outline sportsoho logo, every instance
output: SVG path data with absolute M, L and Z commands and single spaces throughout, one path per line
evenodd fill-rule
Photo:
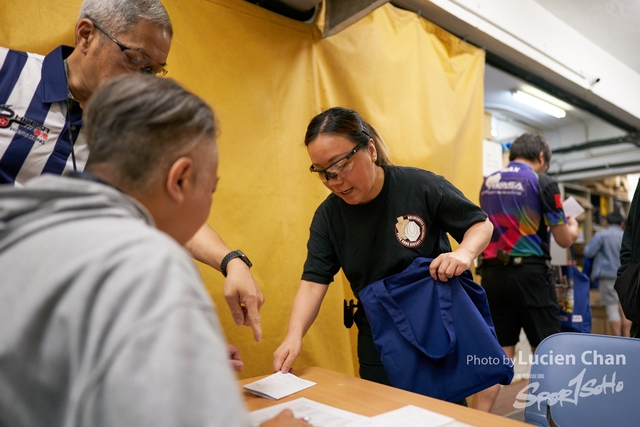
M 424 241 L 426 233 L 426 226 L 424 221 L 420 216 L 409 214 L 397 218 L 397 222 L 395 226 L 395 234 L 398 241 L 404 246 L 410 248 L 414 248 L 420 246 Z

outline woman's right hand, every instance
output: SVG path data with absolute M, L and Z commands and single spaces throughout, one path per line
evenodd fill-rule
M 291 371 L 291 367 L 293 363 L 300 354 L 302 347 L 302 338 L 295 338 L 287 336 L 283 342 L 273 354 L 273 368 L 274 372 L 278 372 L 287 373 Z

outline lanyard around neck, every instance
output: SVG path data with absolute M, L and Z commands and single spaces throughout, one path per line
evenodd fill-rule
M 77 172 L 76 158 L 75 153 L 74 147 L 75 143 L 72 129 L 70 112 L 73 107 L 75 100 L 70 90 L 68 82 L 68 68 L 67 61 L 65 58 L 64 63 L 65 74 L 67 79 L 67 87 L 68 91 L 67 102 L 67 109 L 66 113 L 67 129 L 69 137 L 73 168 L 74 172 Z

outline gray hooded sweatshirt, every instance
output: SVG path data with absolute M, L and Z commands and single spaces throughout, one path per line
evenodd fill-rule
M 8 186 L 0 189 L 0 426 L 156 426 L 248 426 L 247 417 L 235 377 L 229 365 L 225 341 L 212 304 L 193 262 L 176 241 L 154 228 L 149 212 L 133 199 L 102 183 L 49 175 L 31 180 L 23 190 Z

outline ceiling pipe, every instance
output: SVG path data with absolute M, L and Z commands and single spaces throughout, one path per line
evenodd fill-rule
M 630 133 L 624 136 L 615 138 L 599 140 L 586 142 L 565 147 L 557 148 L 553 148 L 553 154 L 564 154 L 588 149 L 598 147 L 627 143 L 631 143 L 640 148 L 640 138 L 638 134 L 634 133 Z
M 312 20 L 321 1 L 322 0 L 245 0 L 249 2 L 273 12 L 298 21 L 307 22 Z
M 301 12 L 305 12 L 310 10 L 314 8 L 321 3 L 321 0 L 280 0 L 280 2 L 297 10 Z

